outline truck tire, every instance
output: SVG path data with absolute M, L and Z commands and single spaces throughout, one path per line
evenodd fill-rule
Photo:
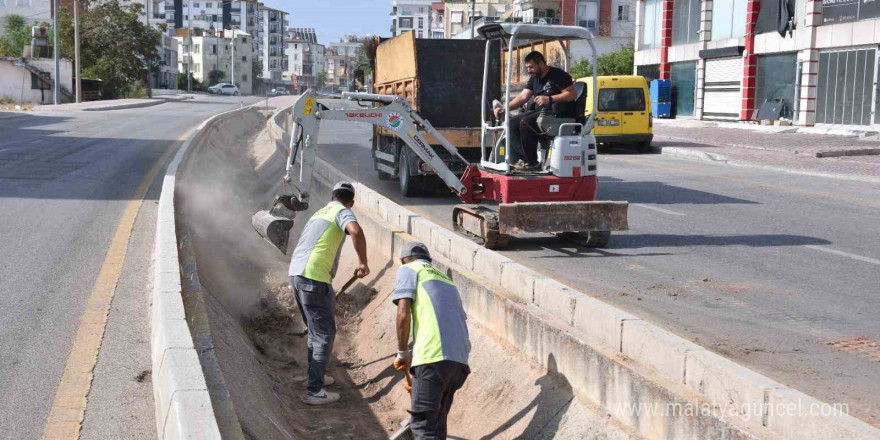
M 409 154 L 405 148 L 399 155 L 398 161 L 399 165 L 398 178 L 401 194 L 407 197 L 415 197 L 421 194 L 422 188 L 422 176 L 411 176 L 409 172 Z
M 652 151 L 651 143 L 646 141 L 642 141 L 642 142 L 637 143 L 637 148 L 638 152 L 643 153 L 647 153 Z

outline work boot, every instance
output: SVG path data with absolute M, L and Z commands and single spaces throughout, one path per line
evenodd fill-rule
M 521 159 L 515 163 L 511 165 L 511 168 L 516 171 L 522 171 L 524 170 L 528 167 L 528 163 Z
M 340 394 L 333 392 L 327 392 L 326 389 L 322 389 L 321 391 L 317 393 L 307 392 L 305 395 L 301 396 L 301 400 L 305 403 L 309 405 L 320 405 L 332 403 L 338 401 L 340 398 Z

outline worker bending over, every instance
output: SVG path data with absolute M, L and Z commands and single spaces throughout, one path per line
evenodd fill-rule
M 331 283 L 336 271 L 339 256 L 346 234 L 351 236 L 360 263 L 354 274 L 362 278 L 370 273 L 367 261 L 367 249 L 364 234 L 351 208 L 354 203 L 354 188 L 350 182 L 339 182 L 334 186 L 330 202 L 312 216 L 304 228 L 294 251 L 289 268 L 289 275 L 298 305 L 308 328 L 308 378 L 307 393 L 301 397 L 305 403 L 312 405 L 331 403 L 339 399 L 340 394 L 326 391 L 324 387 L 333 383 L 333 378 L 325 375 L 327 363 L 331 355 L 336 332 L 335 321 L 335 296 Z
M 554 115 L 561 118 L 575 118 L 575 102 L 577 96 L 571 76 L 563 70 L 548 65 L 542 53 L 533 50 L 524 57 L 524 64 L 530 77 L 522 92 L 508 103 L 507 110 L 514 110 L 528 103 L 524 112 L 510 116 L 510 124 L 507 130 L 511 158 L 510 163 L 518 170 L 534 169 L 538 167 L 537 151 L 541 130 L 538 125 L 537 121 L 542 109 L 550 116 Z M 505 110 L 504 106 L 494 108 L 495 117 L 499 117 Z
M 426 246 L 421 243 L 406 243 L 400 255 L 402 267 L 398 270 L 392 299 L 398 308 L 396 325 L 398 342 L 398 353 L 393 365 L 398 371 L 407 370 L 411 372 L 413 378 L 411 394 L 412 405 L 410 427 L 416 439 L 445 439 L 447 434 L 447 417 L 456 391 L 461 388 L 470 372 L 468 361 L 471 346 L 466 323 L 466 317 L 457 288 L 447 276 L 432 265 L 431 258 Z M 411 319 L 414 342 L 412 352 L 408 348 Z

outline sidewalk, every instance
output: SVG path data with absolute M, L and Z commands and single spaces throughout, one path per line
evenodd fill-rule
M 743 128 L 732 128 L 702 121 L 686 121 L 664 120 L 655 124 L 653 146 L 654 150 L 666 155 L 745 166 L 754 166 L 801 174 L 815 175 L 852 180 L 880 182 L 880 142 L 878 138 L 812 134 L 789 132 L 798 127 L 752 126 L 743 124 Z
M 185 100 L 194 99 L 194 95 L 176 95 L 174 96 L 166 96 L 149 99 L 127 99 L 105 100 L 93 101 L 78 103 L 74 103 L 55 105 L 41 105 L 34 107 L 34 111 L 44 112 L 61 111 L 104 111 L 148 107 L 170 102 L 176 102 Z

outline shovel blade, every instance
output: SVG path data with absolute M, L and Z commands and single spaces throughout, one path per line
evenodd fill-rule
M 289 218 L 274 215 L 268 211 L 260 211 L 252 216 L 252 226 L 258 234 L 284 254 L 286 255 L 289 237 L 289 232 L 293 226 L 293 220 Z

